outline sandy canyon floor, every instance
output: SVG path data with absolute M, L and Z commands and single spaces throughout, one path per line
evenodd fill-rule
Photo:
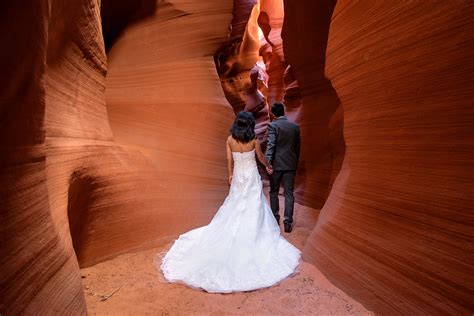
M 313 265 L 302 261 L 298 272 L 293 276 L 270 288 L 247 292 L 228 294 L 213 294 L 189 288 L 181 284 L 169 284 L 155 268 L 154 261 L 156 254 L 167 251 L 171 246 L 171 242 L 161 247 L 139 252 L 122 255 L 111 260 L 86 268 L 82 269 L 82 279 L 89 315 L 235 315 L 239 314 L 252 315 L 365 315 L 373 314 L 336 287 Z M 282 232 L 282 235 L 301 250 L 317 219 L 319 211 L 299 205 L 295 205 L 295 226 L 290 234 Z

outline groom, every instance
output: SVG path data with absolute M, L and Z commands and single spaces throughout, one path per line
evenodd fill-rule
M 276 219 L 279 225 L 280 216 L 279 213 L 279 201 L 278 196 L 281 182 L 283 185 L 285 197 L 284 228 L 285 232 L 291 232 L 292 230 L 294 203 L 294 198 L 293 194 L 295 177 L 300 153 L 300 129 L 298 125 L 289 121 L 284 115 L 284 105 L 281 103 L 275 103 L 271 108 L 270 117 L 272 121 L 267 127 L 268 133 L 268 140 L 266 153 L 266 157 L 273 168 L 273 172 L 270 176 L 270 200 L 271 208 Z

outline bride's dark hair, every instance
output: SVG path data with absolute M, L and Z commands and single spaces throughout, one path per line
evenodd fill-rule
M 252 113 L 244 111 L 238 113 L 234 122 L 230 130 L 232 137 L 236 140 L 241 143 L 247 143 L 256 138 L 255 130 L 255 120 Z

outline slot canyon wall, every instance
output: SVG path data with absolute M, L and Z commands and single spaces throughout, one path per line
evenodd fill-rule
M 261 141 L 265 138 L 266 126 L 269 120 L 268 113 L 268 107 L 265 98 L 264 91 L 266 87 L 266 74 L 263 64 L 258 64 L 260 45 L 259 34 L 257 20 L 260 13 L 260 9 L 258 1 L 254 0 L 235 0 L 233 7 L 233 17 L 230 25 L 230 29 L 229 39 L 214 53 L 216 68 L 221 81 L 222 89 L 229 103 L 232 107 L 235 113 L 242 111 L 247 111 L 252 112 L 256 120 L 256 128 L 257 136 Z
M 126 1 L 118 5 L 111 1 L 102 1 L 102 15 L 107 17 L 104 21 L 104 38 L 109 39 L 107 52 L 108 70 L 106 81 L 106 103 L 111 127 L 117 144 L 144 157 L 153 171 L 153 183 L 142 179 L 146 185 L 154 188 L 150 196 L 156 205 L 145 207 L 153 212 L 148 218 L 157 219 L 149 233 L 156 236 L 173 236 L 177 233 L 207 223 L 228 192 L 224 146 L 234 114 L 223 94 L 213 60 L 213 54 L 228 38 L 228 29 L 232 14 L 232 1 L 216 1 L 203 2 L 177 1 Z M 130 14 L 129 23 L 125 25 L 115 23 L 124 19 L 123 12 Z M 137 196 L 128 196 L 134 202 Z
M 204 3 L 140 1 L 125 3 L 123 7 L 102 1 L 107 44 L 107 57 L 103 39 L 99 1 L 64 2 L 59 1 L 3 2 L 0 6 L 2 29 L 1 38 L 12 50 L 2 50 L 0 65 L 2 70 L 0 104 L 0 174 L 1 240 L 0 283 L 0 313 L 57 313 L 86 314 L 80 277 L 79 266 L 87 266 L 129 251 L 147 248 L 165 242 L 181 232 L 208 222 L 227 192 L 224 142 L 234 114 L 224 97 L 214 65 L 213 54 L 227 39 L 233 1 L 218 1 Z M 156 37 L 154 43 L 140 40 L 144 36 Z
M 472 81 L 474 42 L 474 4 L 469 1 L 441 1 L 437 2 L 405 1 L 395 3 L 340 0 L 335 7 L 329 31 L 326 66 L 326 76 L 331 81 L 344 110 L 344 138 L 347 146 L 343 166 L 304 250 L 304 258 L 316 264 L 338 286 L 371 309 L 381 314 L 470 314 L 474 311 L 473 208 L 473 156 L 474 88 Z M 308 10 L 315 2 L 285 0 L 285 25 L 300 25 L 301 37 L 314 39 L 322 35 L 314 27 L 314 11 Z M 298 82 L 302 87 L 305 78 L 321 79 L 320 72 L 304 73 L 302 78 L 296 70 Z M 295 58 L 304 58 L 305 51 L 291 45 Z
M 319 220 L 304 249 L 304 259 L 318 266 L 335 284 L 373 310 L 382 314 L 473 314 L 473 189 L 472 184 L 473 86 L 470 80 L 474 69 L 472 60 L 474 7 L 469 1 L 403 2 L 389 6 L 383 2 L 290 0 L 280 1 L 261 0 L 163 1 L 145 0 L 120 2 L 89 0 L 70 2 L 32 0 L 26 5 L 18 1 L 3 1 L 0 8 L 1 42 L 10 45 L 0 53 L 0 236 L 0 308 L 0 314 L 48 313 L 86 314 L 79 266 L 87 266 L 133 250 L 149 248 L 191 228 L 207 223 L 227 193 L 224 144 L 235 111 L 246 105 L 257 114 L 260 137 L 265 131 L 267 104 L 284 98 L 290 118 L 301 124 L 303 147 L 296 192 L 299 203 L 322 209 Z M 268 81 L 262 80 L 255 66 L 261 54 Z M 258 27 L 265 38 L 258 38 Z
M 330 82 L 325 76 L 326 51 L 329 27 L 332 12 L 336 1 L 324 0 L 322 1 L 308 1 L 303 4 L 295 1 L 284 1 L 284 10 L 285 18 L 282 31 L 284 59 L 291 66 L 285 70 L 289 96 L 287 102 L 301 128 L 302 147 L 297 179 L 296 196 L 299 202 L 318 209 L 322 207 L 328 196 L 334 181 L 341 167 L 345 149 L 343 134 L 343 111 L 339 99 Z
M 235 0 L 234 4 L 231 37 L 216 53 L 216 65 L 226 97 L 236 113 L 242 110 L 251 111 L 257 119 L 257 134 L 265 147 L 266 143 L 266 127 L 269 121 L 268 112 L 272 103 L 284 101 L 287 111 L 286 115 L 301 126 L 303 147 L 296 182 L 295 196 L 298 202 L 320 209 L 326 200 L 332 185 L 340 169 L 344 155 L 345 146 L 342 133 L 343 119 L 342 108 L 334 90 L 324 74 L 326 48 L 330 19 L 335 1 L 315 1 L 305 8 L 296 6 L 289 3 L 284 5 L 283 0 Z M 312 24 L 284 23 L 285 14 L 296 16 L 306 16 L 313 20 Z M 310 40 L 298 34 L 307 34 L 309 29 L 316 35 Z M 262 171 L 262 176 L 266 178 L 266 173 Z
M 65 229 L 64 220 L 67 205 L 62 205 L 62 215 L 51 208 L 50 184 L 48 180 L 48 153 L 47 134 L 51 132 L 46 125 L 47 111 L 47 100 L 52 97 L 47 90 L 49 80 L 46 76 L 47 62 L 57 59 L 48 50 L 54 42 L 61 51 L 68 50 L 65 56 L 58 57 L 75 62 L 81 77 L 79 83 L 96 80 L 100 77 L 105 56 L 96 44 L 86 50 L 87 58 L 82 58 L 81 50 L 88 40 L 92 42 L 101 34 L 85 30 L 86 38 L 80 39 L 77 35 L 70 41 L 63 36 L 61 43 L 56 36 L 61 32 L 78 32 L 52 22 L 52 17 L 59 11 L 51 10 L 52 1 L 30 1 L 26 7 L 23 2 L 2 2 L 0 9 L 0 19 L 2 24 L 1 41 L 9 44 L 9 49 L 3 49 L 0 56 L 1 80 L 0 109 L 1 113 L 0 134 L 0 196 L 1 218 L 0 232 L 2 236 L 0 244 L 0 313 L 19 314 L 45 313 L 54 311 L 71 314 L 86 314 L 78 264 L 68 234 L 63 233 Z M 98 18 L 93 16 L 98 6 L 84 6 L 78 20 L 89 14 L 88 23 L 98 25 Z M 63 91 L 65 98 L 74 97 L 74 93 L 67 86 Z M 106 139 L 111 137 L 104 127 L 101 131 Z M 92 90 L 91 97 L 100 93 Z M 68 74 L 75 73 L 70 67 Z M 61 186 L 67 188 L 67 182 Z M 67 61 L 64 66 L 71 66 Z M 87 133 L 87 127 L 82 132 Z

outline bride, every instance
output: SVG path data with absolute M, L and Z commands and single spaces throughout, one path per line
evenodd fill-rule
M 166 279 L 170 282 L 182 282 L 192 287 L 215 293 L 225 293 L 241 291 L 248 291 L 271 286 L 292 274 L 298 266 L 301 252 L 280 235 L 280 229 L 263 193 L 261 179 L 257 169 L 255 155 L 271 174 L 272 169 L 262 152 L 254 131 L 255 121 L 252 114 L 248 112 L 239 112 L 230 130 L 231 134 L 226 142 L 230 190 L 224 202 L 208 225 L 194 229 L 179 236 L 162 260 L 160 267 Z

